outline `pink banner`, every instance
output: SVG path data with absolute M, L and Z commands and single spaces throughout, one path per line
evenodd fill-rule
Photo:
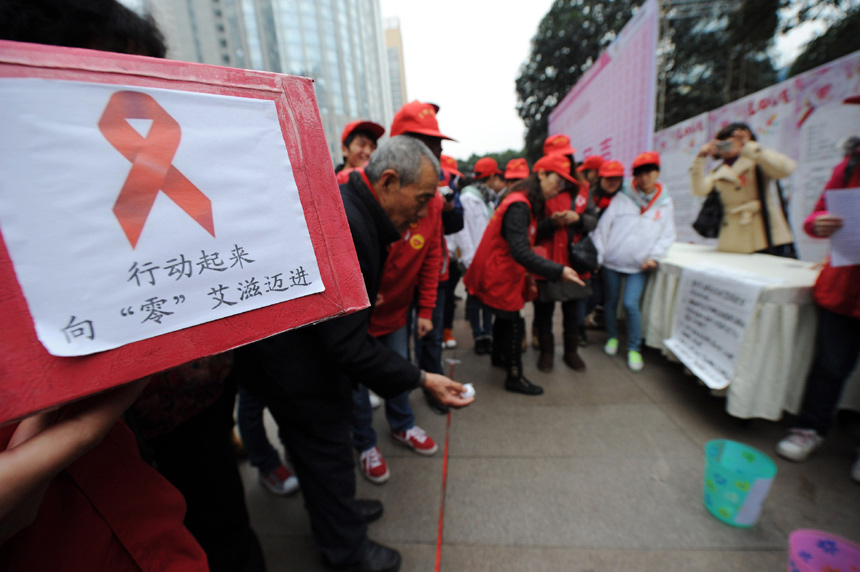
M 570 137 L 578 159 L 588 155 L 598 155 L 620 161 L 629 169 L 636 154 L 651 149 L 653 139 L 656 77 L 656 49 L 659 11 L 657 0 L 647 0 L 614 41 L 549 115 L 549 134 L 564 134 Z

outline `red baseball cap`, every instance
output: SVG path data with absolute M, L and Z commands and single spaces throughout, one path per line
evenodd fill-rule
M 843 100 L 844 105 L 845 104 L 860 104 L 860 95 L 856 95 L 856 96 L 849 97 Z
M 624 168 L 621 162 L 617 161 L 608 161 L 603 163 L 599 169 L 598 173 L 600 177 L 624 177 Z
M 640 154 L 634 159 L 633 166 L 634 169 L 644 165 L 654 164 L 655 165 L 660 166 L 660 157 L 658 153 L 654 151 L 648 151 Z
M 359 129 L 367 131 L 374 135 L 377 139 L 385 133 L 385 129 L 383 126 L 373 122 L 365 120 L 360 120 L 348 124 L 343 131 L 341 141 L 343 145 L 348 136 L 357 129 Z
M 480 159 L 476 162 L 473 170 L 475 179 L 484 179 L 497 174 L 504 175 L 504 172 L 499 169 L 497 161 L 488 156 Z
M 510 180 L 527 178 L 530 174 L 530 170 L 527 162 L 525 158 L 513 158 L 506 165 L 506 169 L 504 174 L 505 178 Z
M 396 113 L 392 122 L 390 133 L 391 138 L 406 133 L 412 133 L 456 141 L 452 138 L 441 133 L 439 129 L 436 113 L 439 108 L 435 105 L 427 103 L 423 103 L 416 100 L 402 106 L 400 110 Z
M 569 159 L 563 154 L 557 152 L 544 156 L 535 163 L 532 169 L 535 173 L 541 170 L 553 172 L 570 182 L 579 185 L 578 181 L 570 175 L 570 170 L 571 164 Z
M 570 140 L 568 136 L 560 134 L 552 135 L 546 138 L 543 148 L 544 155 L 559 153 L 563 155 L 572 155 L 575 153 L 575 149 L 570 146 Z
M 577 169 L 578 172 L 583 172 L 587 170 L 599 170 L 602 165 L 604 164 L 604 160 L 602 156 L 597 156 L 593 155 L 591 156 L 587 156 L 582 163 Z
M 447 171 L 460 177 L 463 177 L 463 175 L 458 169 L 458 165 L 457 161 L 453 157 L 442 154 L 441 157 L 441 167 L 443 171 Z

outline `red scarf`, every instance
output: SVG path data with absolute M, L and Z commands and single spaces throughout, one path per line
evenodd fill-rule
M 656 190 L 653 197 L 650 200 L 647 205 L 643 206 L 643 202 L 639 200 L 640 208 L 640 214 L 644 213 L 653 206 L 658 199 L 662 193 L 662 186 L 659 182 L 655 184 Z M 637 185 L 635 179 L 632 186 L 635 192 L 638 193 L 638 198 L 642 198 L 642 193 L 638 190 Z

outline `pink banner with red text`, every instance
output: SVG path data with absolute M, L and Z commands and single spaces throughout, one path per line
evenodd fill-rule
M 656 62 L 656 49 L 658 34 L 659 7 L 656 0 L 647 0 L 610 45 L 550 114 L 548 129 L 549 135 L 564 134 L 570 137 L 571 144 L 576 150 L 577 160 L 589 155 L 597 155 L 621 161 L 628 171 L 636 155 L 651 148 L 654 126 Z

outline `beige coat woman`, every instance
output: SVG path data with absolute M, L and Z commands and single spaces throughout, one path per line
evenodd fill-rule
M 693 194 L 699 196 L 707 196 L 715 187 L 719 193 L 724 207 L 723 223 L 720 229 L 717 250 L 729 252 L 750 253 L 768 248 L 757 184 L 755 165 L 761 166 L 766 191 L 767 209 L 770 222 L 772 246 L 793 243 L 793 236 L 785 217 L 773 180 L 783 178 L 791 174 L 796 167 L 796 163 L 788 157 L 773 150 L 764 148 L 757 141 L 747 140 L 742 145 L 736 161 L 730 166 L 724 163 L 709 174 L 705 175 L 706 155 L 714 153 L 700 153 L 689 169 Z

